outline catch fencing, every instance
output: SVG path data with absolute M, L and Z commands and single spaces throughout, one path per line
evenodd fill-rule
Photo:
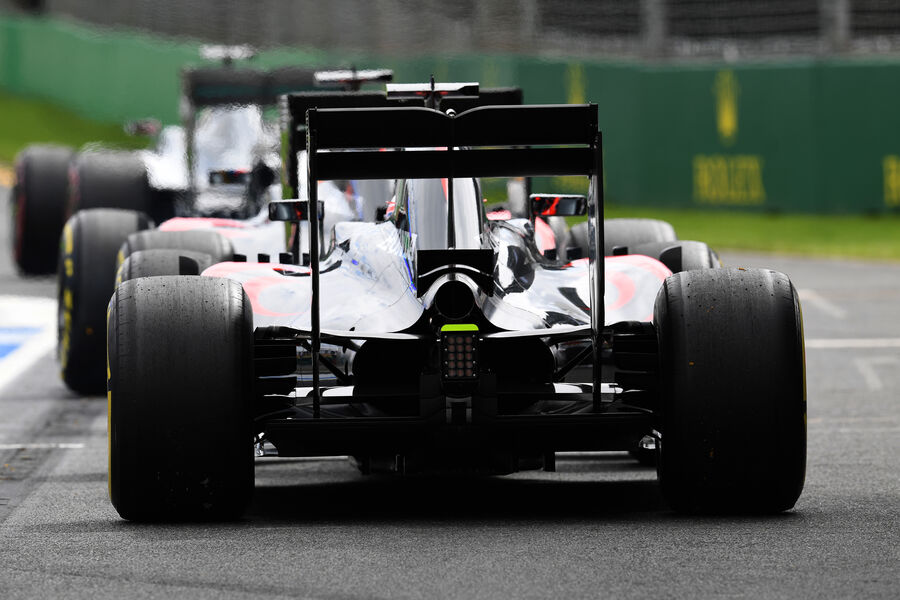
M 508 52 L 589 57 L 599 54 L 638 57 L 709 57 L 743 58 L 813 54 L 897 52 L 900 48 L 900 3 L 892 0 L 451 0 L 133 0 L 0 0 L 2 4 L 25 6 L 45 14 L 113 28 L 139 28 L 157 35 L 232 44 L 250 44 L 263 48 L 286 46 L 383 54 Z
M 292 64 L 393 67 L 398 81 L 425 81 L 432 73 L 439 81 L 479 81 L 486 86 L 522 85 L 527 103 L 594 102 L 599 105 L 605 152 L 605 178 L 608 200 L 621 204 L 656 206 L 692 206 L 770 211 L 829 213 L 879 213 L 900 211 L 900 89 L 900 60 L 892 56 L 808 56 L 776 61 L 683 61 L 538 57 L 512 53 L 378 55 L 279 48 L 265 51 L 254 61 L 261 66 Z M 53 19 L 10 16 L 0 19 L 0 87 L 21 94 L 49 99 L 95 119 L 109 121 L 156 116 L 169 123 L 178 121 L 179 71 L 184 64 L 200 62 L 197 43 L 97 28 Z

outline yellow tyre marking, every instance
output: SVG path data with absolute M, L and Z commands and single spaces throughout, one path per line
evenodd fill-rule
M 111 500 L 112 493 L 111 446 L 111 373 L 109 357 L 109 346 L 107 342 L 106 366 L 107 382 L 107 414 L 107 418 L 108 462 L 108 493 Z M 108 333 L 110 329 L 110 320 L 112 301 L 115 301 L 115 293 L 112 300 L 108 305 L 106 317 L 107 329 Z

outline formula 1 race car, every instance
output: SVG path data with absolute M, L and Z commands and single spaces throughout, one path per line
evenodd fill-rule
M 187 68 L 181 73 L 183 125 L 162 127 L 153 119 L 131 122 L 125 126 L 131 133 L 156 136 L 155 148 L 144 151 L 119 151 L 90 144 L 79 152 L 67 147 L 39 145 L 28 146 L 16 157 L 16 180 L 12 203 L 14 256 L 19 271 L 29 276 L 56 272 L 60 234 L 66 219 L 79 210 L 91 208 L 120 208 L 141 211 L 158 223 L 177 214 L 195 214 L 212 201 L 212 210 L 219 214 L 228 209 L 252 217 L 267 200 L 265 181 L 273 176 L 265 169 L 276 156 L 266 146 L 277 147 L 277 129 L 264 121 L 260 108 L 273 105 L 280 93 L 314 87 L 314 70 L 306 68 L 288 67 L 269 70 L 231 66 L 234 53 L 221 53 L 229 48 L 203 48 L 205 58 L 228 58 L 227 65 Z M 231 172 L 231 179 L 247 180 L 253 185 L 214 185 L 210 171 Z
M 115 284 L 137 277 L 197 273 L 220 261 L 245 260 L 291 263 L 283 224 L 269 220 L 267 211 L 260 212 L 261 193 L 247 196 L 245 184 L 227 185 L 239 171 L 211 170 L 219 184 L 210 186 L 198 197 L 206 203 L 203 209 L 193 205 L 194 217 L 188 209 L 154 229 L 145 215 L 137 211 L 93 209 L 78 212 L 65 226 L 60 261 L 64 268 L 59 277 L 59 353 L 64 383 L 78 393 L 101 393 L 106 386 L 104 342 L 93 333 L 102 330 L 109 296 Z M 320 229 L 329 236 L 336 222 L 375 219 L 377 206 L 386 207 L 394 188 L 391 180 L 347 180 L 340 182 L 323 181 L 316 187 L 329 215 L 320 221 Z M 386 92 L 336 91 L 299 92 L 286 97 L 285 106 L 304 115 L 307 107 L 385 106 L 424 103 L 421 96 L 396 94 L 390 89 Z M 232 87 L 221 93 L 195 83 L 192 96 L 230 103 L 215 107 L 228 118 L 251 110 L 245 105 L 233 106 L 230 102 L 259 100 L 272 89 Z M 386 81 L 392 74 L 387 70 L 315 72 L 315 80 L 322 87 L 358 88 L 365 83 Z M 474 86 L 464 96 L 457 91 L 450 104 L 522 103 L 519 88 L 480 91 Z M 284 115 L 285 139 L 305 138 L 305 127 L 290 118 L 290 110 Z M 237 122 L 232 132 L 224 119 L 215 122 L 222 137 L 243 137 L 250 128 Z M 305 152 L 291 153 L 284 144 L 284 161 L 295 175 L 297 160 L 305 160 Z M 287 177 L 287 191 L 308 194 L 295 176 Z M 227 218 L 230 210 L 250 207 L 250 219 Z M 298 247 L 302 227 L 296 227 L 293 248 Z M 218 71 L 217 86 L 229 71 Z M 216 205 L 224 210 L 206 217 Z M 223 138 L 219 146 L 233 153 Z M 201 81 L 210 87 L 210 76 Z
M 266 208 L 269 201 L 282 197 L 277 175 L 280 170 L 278 120 L 264 118 L 263 108 L 274 105 L 280 93 L 308 88 L 349 89 L 367 83 L 391 80 L 390 70 L 327 72 L 292 67 L 267 70 L 208 67 L 184 72 L 185 127 L 167 127 L 161 132 L 157 150 L 131 153 L 81 153 L 73 161 L 71 188 L 77 210 L 65 225 L 59 249 L 59 356 L 63 381 L 78 393 L 101 393 L 105 387 L 105 344 L 102 334 L 109 295 L 113 290 L 118 266 L 127 261 L 122 272 L 126 278 L 164 273 L 199 272 L 211 264 L 242 255 L 273 257 L 287 250 L 283 224 L 270 222 Z
M 110 496 L 120 516 L 133 520 L 235 518 L 246 510 L 254 485 L 254 456 L 351 456 L 363 471 L 509 473 L 523 469 L 555 469 L 555 452 L 655 448 L 663 496 L 676 511 L 777 512 L 793 507 L 804 485 L 806 439 L 803 337 L 797 292 L 786 275 L 768 270 L 711 268 L 682 271 L 679 242 L 670 242 L 667 264 L 646 255 L 621 254 L 604 259 L 601 141 L 595 105 L 480 107 L 455 114 L 428 108 L 310 109 L 307 114 L 309 199 L 271 204 L 273 218 L 319 220 L 317 180 L 398 178 L 395 208 L 384 222 L 341 224 L 330 252 L 319 259 L 318 228 L 310 225 L 310 266 L 220 263 L 198 276 L 141 278 L 121 283 L 111 300 L 108 317 Z M 589 258 L 568 265 L 542 257 L 524 226 L 485 218 L 478 177 L 582 175 L 591 179 L 588 207 Z M 580 200 L 544 195 L 532 199 L 540 213 Z

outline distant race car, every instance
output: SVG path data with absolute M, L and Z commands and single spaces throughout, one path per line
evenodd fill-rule
M 144 276 L 198 273 L 216 263 L 237 258 L 284 263 L 293 262 L 283 224 L 270 221 L 265 206 L 280 190 L 278 184 L 254 185 L 261 178 L 248 176 L 248 172 L 276 170 L 258 162 L 259 151 L 238 152 L 256 147 L 273 153 L 280 134 L 251 126 L 262 113 L 252 102 L 270 102 L 278 86 L 237 86 L 247 78 L 245 71 L 219 70 L 188 79 L 190 97 L 203 102 L 225 102 L 207 106 L 205 114 L 213 131 L 191 137 L 206 139 L 204 158 L 207 167 L 218 165 L 235 166 L 236 157 L 256 166 L 252 169 L 209 169 L 209 186 L 196 185 L 196 202 L 182 206 L 181 215 L 162 222 L 158 229 L 153 229 L 142 211 L 98 209 L 79 211 L 64 227 L 59 292 L 59 352 L 63 381 L 78 393 L 101 393 L 105 387 L 105 351 L 94 332 L 101 332 L 113 283 Z M 389 70 L 346 70 L 309 73 L 320 91 L 295 93 L 288 99 L 295 110 L 310 107 L 423 104 L 423 97 L 386 92 L 324 91 L 320 88 L 358 89 L 362 84 L 387 81 L 393 76 Z M 376 219 L 376 206 L 385 207 L 394 189 L 392 180 L 347 180 L 338 182 L 323 181 L 318 184 L 318 194 L 327 210 L 320 224 L 326 239 L 337 222 Z M 452 102 L 474 104 L 521 101 L 521 90 L 488 90 L 480 95 L 456 96 Z M 230 145 L 229 140 L 250 137 L 262 130 L 265 143 Z M 306 155 L 285 152 L 284 160 L 296 174 L 296 162 Z M 166 172 L 165 161 L 158 157 L 184 155 L 182 151 L 153 156 L 159 172 Z M 306 198 L 307 191 L 291 176 L 287 182 L 289 193 L 296 189 Z M 304 127 L 288 124 L 294 136 L 305 136 Z M 297 246 L 302 228 L 298 228 L 293 239 Z M 246 218 L 234 218 L 239 210 L 246 211 Z M 213 157 L 216 149 L 230 159 Z M 278 158 L 267 157 L 269 163 L 277 166 Z
M 802 326 L 797 293 L 787 276 L 770 270 L 711 268 L 709 249 L 702 264 L 691 264 L 693 244 L 669 240 L 658 258 L 628 252 L 623 243 L 613 257 L 603 258 L 601 141 L 595 104 L 563 106 L 483 106 L 455 114 L 433 108 L 311 109 L 306 112 L 309 198 L 271 204 L 272 218 L 319 222 L 318 180 L 397 179 L 395 205 L 382 223 L 338 223 L 330 252 L 319 256 L 318 227 L 309 227 L 310 266 L 220 262 L 199 276 L 138 278 L 119 285 L 110 303 L 108 320 L 110 495 L 118 514 L 130 520 L 235 518 L 246 510 L 254 485 L 254 456 L 351 456 L 363 471 L 506 474 L 524 469 L 555 469 L 555 452 L 654 449 L 663 493 L 673 509 L 691 512 L 775 512 L 791 509 L 802 490 L 805 470 L 805 389 Z M 534 214 L 573 213 L 587 203 L 589 257 L 565 264 L 541 255 L 525 222 L 486 219 L 478 177 L 582 175 L 591 181 L 587 199 L 542 193 L 531 198 Z
M 69 191 L 74 214 L 66 222 L 59 247 L 59 355 L 62 377 L 67 386 L 78 393 L 101 393 L 105 388 L 105 345 L 102 335 L 107 304 L 120 266 L 125 278 L 164 273 L 199 272 L 211 264 L 237 256 L 274 257 L 287 251 L 284 225 L 268 221 L 267 202 L 281 197 L 278 119 L 266 118 L 266 107 L 273 108 L 280 93 L 301 89 L 349 89 L 369 81 L 387 81 L 393 76 L 389 70 L 323 72 L 297 66 L 266 70 L 220 66 L 185 70 L 184 79 L 185 126 L 168 126 L 160 132 L 156 149 L 137 152 L 82 152 L 71 161 Z

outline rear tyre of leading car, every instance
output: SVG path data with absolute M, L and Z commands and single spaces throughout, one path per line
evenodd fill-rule
M 653 242 L 636 245 L 629 249 L 629 254 L 638 254 L 648 256 L 664 263 L 673 273 L 690 270 L 701 269 L 719 268 L 721 264 L 718 255 L 703 242 L 678 240 L 680 241 Z
M 227 238 L 213 230 L 164 231 L 156 229 L 145 231 L 141 231 L 129 236 L 121 247 L 120 256 L 123 260 L 135 252 L 151 250 L 175 250 L 201 253 L 207 255 L 212 264 L 230 260 L 234 257 L 233 245 Z
M 604 220 L 604 256 L 611 256 L 616 248 L 626 248 L 628 254 L 634 254 L 633 248 L 644 244 L 668 242 L 675 242 L 677 237 L 671 224 L 661 220 L 641 218 L 615 218 Z M 587 222 L 582 222 L 575 225 L 570 229 L 567 243 L 568 247 L 578 249 L 574 252 L 586 259 L 589 255 L 589 234 Z
M 123 263 L 119 265 L 116 277 L 116 284 L 142 277 L 150 277 L 168 275 L 184 275 L 193 274 L 198 275 L 211 266 L 212 260 L 208 254 L 184 250 L 168 249 L 152 249 L 137 251 L 129 254 Z
M 248 507 L 254 484 L 253 432 L 249 406 L 252 381 L 252 315 L 249 301 L 240 284 L 227 279 L 190 276 L 162 276 L 129 280 L 118 287 L 110 303 L 108 331 L 109 380 L 109 490 L 112 503 L 123 518 L 135 521 L 229 519 L 239 518 Z
M 45 145 L 28 146 L 16 158 L 15 165 L 16 181 L 12 192 L 13 256 L 19 271 L 26 275 L 43 275 L 55 272 L 57 265 L 57 253 L 60 236 L 65 220 L 68 190 L 69 165 L 74 153 L 70 148 Z
M 62 378 L 67 387 L 80 394 L 102 394 L 105 390 L 106 341 L 105 337 L 106 309 L 114 287 L 118 249 L 130 233 L 150 227 L 152 223 L 144 213 L 118 209 L 92 209 L 77 212 L 65 225 L 59 248 L 58 301 L 58 353 Z
M 155 222 L 160 223 L 174 216 L 176 195 L 171 191 L 153 189 L 150 184 L 147 170 L 139 154 L 135 152 L 103 150 L 80 152 L 72 162 L 70 173 L 69 198 L 68 202 L 70 215 L 76 211 L 93 208 L 119 208 L 143 212 L 151 217 Z
M 726 512 L 780 512 L 793 507 L 804 486 L 806 455 L 806 407 L 804 350 L 800 307 L 795 288 L 786 275 L 769 270 L 728 268 L 687 271 L 667 278 L 657 297 L 654 318 L 659 343 L 661 404 L 659 475 L 663 496 L 676 511 L 709 513 Z
M 612 256 L 616 247 L 628 247 L 628 253 L 632 253 L 631 248 L 640 244 L 655 242 L 669 242 L 678 240 L 672 225 L 665 221 L 655 219 L 639 218 L 616 218 L 604 220 L 604 256 Z

